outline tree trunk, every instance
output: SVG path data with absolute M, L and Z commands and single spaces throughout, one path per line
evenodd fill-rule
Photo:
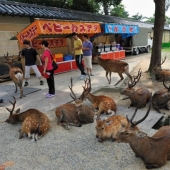
M 163 32 L 165 20 L 165 0 L 154 0 L 155 4 L 155 16 L 154 29 L 153 44 L 151 57 L 150 64 L 148 71 L 151 72 L 152 72 L 153 69 L 156 64 L 160 64 L 161 62 L 161 52 L 162 42 Z
M 103 4 L 104 14 L 107 15 L 109 14 L 108 10 L 108 6 L 106 2 L 103 2 Z

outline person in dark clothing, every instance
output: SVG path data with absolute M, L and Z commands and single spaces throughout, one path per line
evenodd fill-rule
M 54 72 L 52 64 L 52 56 L 51 52 L 48 48 L 48 42 L 44 40 L 41 42 L 41 46 L 44 51 L 41 58 L 43 63 L 43 74 L 46 74 L 50 76 L 47 78 L 46 78 L 49 89 L 49 93 L 46 94 L 46 98 L 50 98 L 55 96 L 55 87 L 54 76 Z
M 33 69 L 36 75 L 39 79 L 40 81 L 40 85 L 43 85 L 43 82 L 41 78 L 42 78 L 41 74 L 38 69 L 36 65 L 36 59 L 38 59 L 40 63 L 40 65 L 42 64 L 38 54 L 36 50 L 35 49 L 31 47 L 30 42 L 31 41 L 25 40 L 24 39 L 23 43 L 25 47 L 21 52 L 20 50 L 19 56 L 23 55 L 21 56 L 25 57 L 25 82 L 24 86 L 28 86 L 28 80 L 30 77 L 30 72 L 31 68 Z M 19 59 L 20 61 L 20 58 Z

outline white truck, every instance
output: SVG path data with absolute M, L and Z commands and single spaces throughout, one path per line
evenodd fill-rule
M 142 52 L 146 52 L 148 53 L 152 47 L 152 39 L 150 39 L 148 35 L 152 32 L 152 28 L 149 28 L 139 27 L 139 33 L 132 36 L 128 37 L 124 39 L 122 39 L 124 44 L 123 49 L 126 51 L 124 52 L 129 52 L 129 53 L 138 55 L 138 54 Z

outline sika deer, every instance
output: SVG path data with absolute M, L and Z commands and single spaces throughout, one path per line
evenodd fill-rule
M 128 97 L 131 101 L 131 103 L 129 107 L 136 106 L 138 105 L 140 109 L 141 108 L 145 107 L 149 100 L 151 95 L 151 92 L 146 88 L 140 88 L 136 90 L 133 88 L 139 80 L 141 76 L 141 72 L 139 68 L 138 74 L 135 78 L 134 76 L 134 79 L 132 83 L 130 84 L 128 84 L 128 88 L 124 89 L 120 92 L 120 94 L 128 96 Z
M 93 110 L 86 105 L 84 104 L 84 100 L 86 96 L 84 91 L 87 89 L 84 89 L 82 98 L 81 99 L 77 99 L 76 95 L 74 93 L 72 87 L 73 89 L 72 77 L 71 80 L 71 87 L 68 88 L 72 91 L 71 92 L 70 96 L 74 99 L 75 103 L 76 104 L 69 103 L 71 104 L 64 104 L 56 108 L 55 114 L 58 119 L 58 120 L 57 124 L 63 127 L 68 130 L 70 128 L 66 125 L 70 125 L 80 127 L 82 126 L 82 123 L 93 123 L 94 121 L 94 114 L 95 114 Z
M 165 61 L 166 59 L 166 57 L 165 57 L 160 64 L 156 64 L 153 70 L 153 71 L 155 74 L 155 79 L 159 81 L 164 81 L 162 80 L 169 81 L 170 79 L 170 70 L 166 69 L 162 69 L 161 66 Z
M 97 109 L 97 108 L 99 109 L 97 113 L 98 117 L 103 112 L 107 114 L 112 114 L 114 110 L 114 113 L 116 113 L 117 108 L 116 104 L 113 99 L 107 96 L 102 95 L 96 96 L 91 93 L 90 94 L 91 88 L 91 82 L 90 75 L 87 83 L 87 79 L 83 81 L 85 81 L 85 87 L 83 87 L 84 89 L 84 91 L 80 98 L 83 96 L 83 93 L 89 101 L 93 104 L 92 107 L 93 109 Z
M 144 161 L 146 169 L 157 168 L 163 166 L 170 158 L 170 126 L 166 126 L 162 127 L 151 137 L 147 136 L 147 134 L 139 130 L 140 129 L 136 126 L 140 123 L 145 120 L 148 115 L 150 111 L 151 105 L 151 98 L 150 100 L 149 107 L 145 116 L 140 120 L 133 122 L 132 122 L 134 118 L 137 111 L 138 107 L 136 109 L 131 119 L 129 120 L 127 116 L 128 124 L 129 125 L 124 126 L 121 133 L 119 133 L 117 137 L 117 141 L 121 142 L 128 143 L 135 154 L 135 156 L 140 158 Z
M 113 72 L 118 73 L 121 79 L 113 86 L 115 86 L 124 79 L 123 75 L 121 74 L 125 73 L 130 79 L 132 82 L 132 77 L 129 72 L 129 64 L 123 61 L 117 60 L 105 59 L 105 60 L 100 58 L 99 56 L 98 59 L 98 63 L 103 67 L 106 72 L 106 77 L 108 81 L 109 84 L 111 84 L 111 72 Z M 109 79 L 108 77 L 108 72 L 110 77 Z
M 117 133 L 118 135 L 119 131 L 120 133 L 123 127 L 122 124 L 125 125 L 129 124 L 128 123 L 127 119 L 123 116 L 119 115 L 113 115 L 111 116 L 105 120 L 106 119 L 102 120 L 101 120 L 99 116 L 97 117 L 96 122 L 96 138 L 98 138 L 98 141 L 101 142 L 105 140 L 113 139 L 111 140 L 114 141 L 115 141 L 117 137 Z
M 153 94 L 152 101 L 153 106 L 160 114 L 161 112 L 159 109 L 165 108 L 169 110 L 170 110 L 170 107 L 168 102 L 170 101 L 170 86 L 168 87 L 166 86 L 165 81 L 166 80 L 163 80 L 163 84 L 165 88 L 166 89 L 162 89 L 157 91 Z
M 15 96 L 14 98 L 14 103 L 10 102 L 13 106 L 12 109 L 6 108 L 10 113 L 10 115 L 8 119 L 5 121 L 8 123 L 15 124 L 19 122 L 23 122 L 22 125 L 20 132 L 19 139 L 21 139 L 25 133 L 28 137 L 32 137 L 32 141 L 36 141 L 38 139 L 38 135 L 40 137 L 46 134 L 48 131 L 50 127 L 49 120 L 47 116 L 43 113 L 36 109 L 29 109 L 26 111 L 19 114 L 20 110 L 21 109 L 17 109 L 13 114 L 16 102 Z
M 23 71 L 19 68 L 14 66 L 13 62 L 16 60 L 11 58 L 9 60 L 8 57 L 8 52 L 6 57 L 4 54 L 4 56 L 6 60 L 6 61 L 3 62 L 6 63 L 9 68 L 9 76 L 12 80 L 14 83 L 16 88 L 15 93 L 17 93 L 17 85 L 20 89 L 20 97 L 21 99 L 24 95 L 23 94 L 23 89 L 22 85 L 23 81 Z

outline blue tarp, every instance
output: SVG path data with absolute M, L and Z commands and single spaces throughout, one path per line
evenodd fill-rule
M 139 29 L 137 25 L 128 25 L 112 24 L 103 24 L 102 27 L 104 31 L 104 33 L 120 34 L 122 35 L 122 38 L 127 38 L 125 37 L 133 36 L 135 34 L 139 33 Z

